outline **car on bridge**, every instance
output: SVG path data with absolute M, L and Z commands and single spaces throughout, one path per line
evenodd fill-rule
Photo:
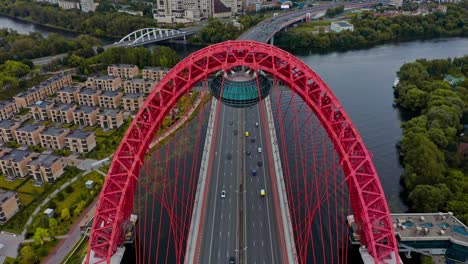
M 261 153 L 262 152 L 262 148 L 260 146 L 258 149 L 258 153 Z
M 245 133 L 245 137 L 249 137 L 249 132 L 247 130 Z
M 235 257 L 233 256 L 232 255 L 229 259 L 229 264 L 235 264 Z
M 266 194 L 265 189 L 261 189 L 260 191 L 260 195 L 261 197 L 265 197 Z
M 221 192 L 221 198 L 225 198 L 226 196 L 226 192 L 227 191 L 223 190 Z

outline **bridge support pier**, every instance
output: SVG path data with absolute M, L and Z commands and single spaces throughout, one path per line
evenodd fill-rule
M 119 264 L 121 263 L 126 249 L 125 246 L 121 246 L 117 248 L 117 250 L 111 258 L 109 264 Z M 91 251 L 89 259 L 89 264 L 101 263 L 105 263 L 105 260 L 101 258 L 96 257 L 94 251 Z M 86 262 L 86 258 L 85 258 L 82 263 L 83 264 L 87 263 Z

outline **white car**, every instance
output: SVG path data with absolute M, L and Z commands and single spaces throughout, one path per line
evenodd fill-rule
M 226 192 L 227 191 L 223 190 L 221 192 L 221 198 L 225 198 L 226 196 Z
M 256 121 L 255 126 L 258 127 L 259 125 L 258 121 L 257 123 Z
M 258 149 L 259 154 L 260 153 L 262 152 L 262 148 L 260 146 Z

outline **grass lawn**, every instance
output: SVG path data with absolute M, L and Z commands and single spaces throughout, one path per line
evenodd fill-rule
M 35 256 L 37 256 L 38 262 L 39 263 L 40 263 L 47 257 L 49 252 L 61 241 L 60 239 L 56 239 L 52 241 L 45 241 L 43 245 L 39 244 L 29 243 L 24 243 L 20 246 L 30 246 Z
M 82 244 L 77 245 L 75 245 L 74 249 L 76 249 L 70 257 L 70 255 L 65 258 L 65 260 L 69 257 L 68 261 L 65 261 L 62 263 L 65 264 L 70 264 L 81 263 L 83 260 L 86 254 L 88 246 L 88 241 L 86 238 L 85 240 L 80 243 Z M 77 249 L 76 246 L 78 245 L 78 247 Z M 71 252 L 73 251 L 72 249 Z
M 20 186 L 26 181 L 28 181 L 25 179 L 17 178 L 13 181 L 12 182 L 4 180 L 6 179 L 6 176 L 1 176 L 0 179 L 0 188 L 12 190 L 15 190 Z
M 18 196 L 20 200 L 23 207 L 27 206 L 31 203 L 33 202 L 34 198 L 32 195 L 22 193 L 18 193 Z
M 59 225 L 55 230 L 54 235 L 60 235 L 65 234 L 69 231 L 69 227 L 74 224 L 81 214 L 99 193 L 100 188 L 104 182 L 104 178 L 99 172 L 91 172 L 81 177 L 76 181 L 70 185 L 74 191 L 67 193 L 65 189 L 60 192 L 63 196 L 62 200 L 58 199 L 58 195 L 51 200 L 56 205 L 55 212 L 55 218 L 59 221 Z M 37 227 L 48 228 L 47 224 L 44 223 L 47 222 L 46 216 L 42 214 L 38 214 L 33 220 L 31 224 L 28 228 L 28 233 L 33 233 Z M 62 220 L 61 213 L 64 208 L 69 208 L 71 219 L 67 221 Z M 85 182 L 92 179 L 95 183 L 95 189 L 90 190 L 85 187 Z M 74 211 L 82 201 L 86 202 L 79 212 L 80 213 Z M 48 205 L 46 204 L 40 211 L 45 210 Z
M 17 260 L 15 258 L 9 257 L 7 256 L 5 260 L 4 264 L 15 264 L 13 263 Z
M 42 194 L 45 190 L 45 186 L 39 187 L 33 186 L 34 181 L 28 180 L 27 182 L 17 189 L 18 192 L 23 193 L 31 194 L 36 193 Z

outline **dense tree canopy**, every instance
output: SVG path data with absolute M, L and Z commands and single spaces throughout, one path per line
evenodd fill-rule
M 400 151 L 403 156 L 403 163 L 405 170 L 402 177 L 411 207 L 414 211 L 425 212 L 434 212 L 440 210 L 453 211 L 463 222 L 468 223 L 468 159 L 465 154 L 457 152 L 457 146 L 462 142 L 468 142 L 468 137 L 463 134 L 463 125 L 468 124 L 468 82 L 464 81 L 453 87 L 442 79 L 448 74 L 466 78 L 468 72 L 465 66 L 468 62 L 468 55 L 464 57 L 444 60 L 440 59 L 429 61 L 425 59 L 403 65 L 398 73 L 400 82 L 395 89 L 396 100 L 402 108 L 412 111 L 416 116 L 402 124 L 403 136 L 400 146 Z
M 329 33 L 306 31 L 300 29 L 300 25 L 297 30 L 292 29 L 282 33 L 276 38 L 277 45 L 292 48 L 300 48 L 330 50 L 340 50 L 364 48 L 390 41 L 399 41 L 410 40 L 420 38 L 462 36 L 468 36 L 468 29 L 466 23 L 467 9 L 459 5 L 449 5 L 447 13 L 436 12 L 423 16 L 409 16 L 401 15 L 394 17 L 382 17 L 370 12 L 364 12 L 361 16 L 354 15 L 350 21 L 354 26 L 354 32 L 345 30 L 339 33 L 329 32 Z M 440 64 L 435 63 L 432 68 L 427 70 L 433 73 L 442 72 L 444 69 L 444 64 Z
M 20 0 L 15 1 L 11 0 L 0 1 L 0 12 L 9 15 L 24 18 L 42 24 L 47 24 L 83 33 L 90 34 L 97 36 L 124 36 L 133 31 L 140 28 L 157 26 L 155 22 L 152 18 L 136 16 L 115 12 L 110 13 L 106 12 L 101 12 L 83 13 L 78 10 L 66 10 L 42 3 L 37 3 L 32 1 Z M 103 9 L 99 7 L 98 11 Z

